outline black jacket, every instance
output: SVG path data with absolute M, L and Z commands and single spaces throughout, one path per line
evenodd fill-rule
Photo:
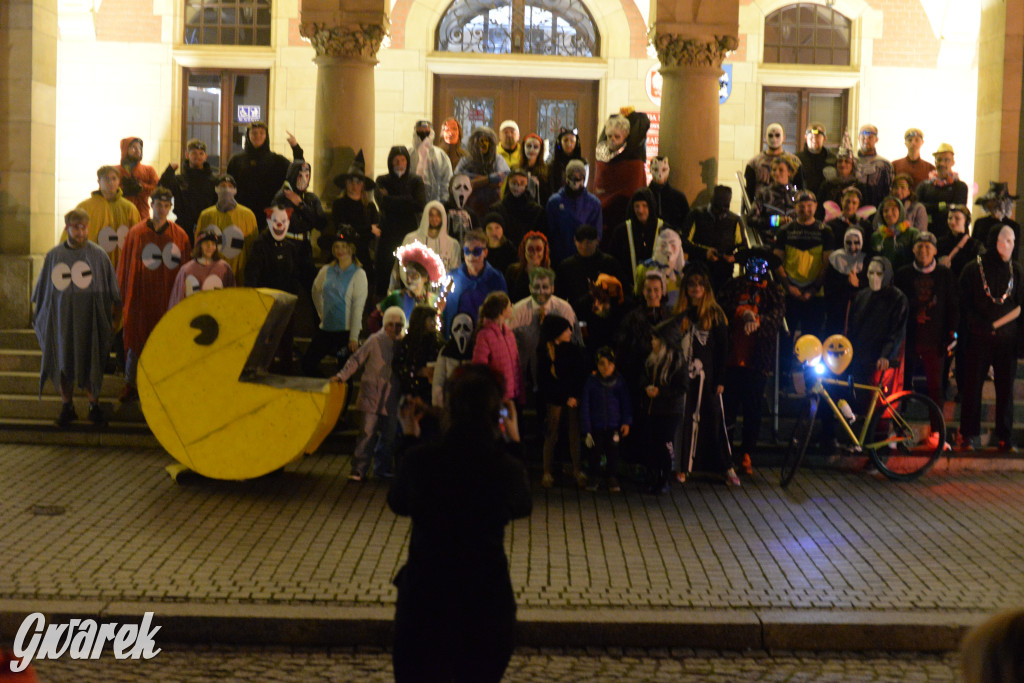
M 309 166 L 308 162 L 300 158 L 295 160 L 289 165 L 286 175 L 286 180 L 289 184 L 291 189 L 301 197 L 301 202 L 297 205 L 288 199 L 282 186 L 273 198 L 273 205 L 282 205 L 293 209 L 290 219 L 289 233 L 295 235 L 305 235 L 308 241 L 313 230 L 323 233 L 328 223 L 319 197 L 308 189 L 300 192 L 296 187 L 297 178 L 303 166 Z
M 290 162 L 282 155 L 272 152 L 269 147 L 269 138 L 259 147 L 254 147 L 246 134 L 243 145 L 243 151 L 230 157 L 227 167 L 227 173 L 233 176 L 237 184 L 236 202 L 252 210 L 257 216 L 258 220 L 262 220 L 266 208 L 271 206 L 274 196 L 284 183 Z M 297 147 L 292 149 L 297 158 L 301 158 L 301 148 Z
M 176 174 L 169 164 L 160 178 L 159 184 L 171 190 L 174 197 L 174 210 L 177 224 L 184 229 L 194 245 L 194 234 L 198 217 L 203 210 L 217 203 L 217 198 L 213 173 L 208 162 L 204 162 L 202 169 L 193 169 L 186 158 L 180 166 L 180 172 Z

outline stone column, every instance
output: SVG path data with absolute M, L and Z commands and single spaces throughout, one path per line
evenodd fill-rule
M 663 77 L 659 153 L 669 157 L 673 184 L 684 192 L 692 203 L 707 186 L 717 183 L 719 152 L 719 96 L 718 80 L 721 74 L 721 64 L 727 52 L 738 47 L 739 0 L 655 0 L 651 5 L 651 25 L 650 38 L 661 62 L 661 73 Z
M 6 0 L 0 3 L 0 94 L 0 160 L 0 329 L 29 327 L 31 311 L 30 297 L 42 255 L 54 246 L 58 222 L 55 209 L 57 44 L 58 40 L 57 0 Z
M 737 47 L 736 38 L 731 36 L 716 37 L 711 40 L 688 38 L 678 34 L 655 33 L 652 41 L 661 62 L 660 72 L 663 76 L 659 151 L 660 155 L 669 157 L 673 184 L 693 200 L 706 186 L 701 176 L 717 178 L 719 151 L 719 78 L 722 72 L 721 65 L 727 51 Z
M 315 139 L 316 157 L 313 162 L 314 189 L 328 207 L 340 191 L 332 182 L 335 175 L 347 171 L 357 150 L 363 149 L 367 172 L 372 173 L 375 138 L 375 116 L 374 67 L 377 63 L 376 54 L 389 28 L 387 5 L 379 0 L 305 0 L 302 7 L 300 33 L 311 41 L 317 55 L 314 61 L 318 67 L 315 116 Z

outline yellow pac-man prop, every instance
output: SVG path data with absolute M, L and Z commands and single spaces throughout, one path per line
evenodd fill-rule
M 833 374 L 840 375 L 846 370 L 852 361 L 853 351 L 850 341 L 844 336 L 839 334 L 834 334 L 826 339 L 823 346 L 823 362 Z
M 820 341 L 816 336 L 807 334 L 798 338 L 794 346 L 794 352 L 797 358 L 801 363 L 810 364 L 814 364 L 820 359 L 822 352 L 822 345 Z
M 204 476 L 220 479 L 240 480 L 263 476 L 316 449 L 333 427 L 344 405 L 345 385 L 324 380 L 272 375 L 266 371 L 296 303 L 296 296 L 272 289 L 231 288 L 196 293 L 169 309 L 152 332 L 141 354 L 138 369 L 138 388 L 142 410 L 149 427 L 164 448 L 182 465 Z

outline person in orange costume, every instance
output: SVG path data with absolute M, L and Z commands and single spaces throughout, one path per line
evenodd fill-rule
M 121 396 L 122 401 L 137 399 L 136 374 L 138 360 L 148 337 L 168 308 L 168 303 L 179 268 L 191 259 L 191 245 L 185 229 L 168 220 L 173 198 L 171 191 L 158 186 L 151 195 L 153 217 L 133 226 L 126 237 L 117 269 L 119 286 L 123 300 L 124 347 L 126 352 L 125 375 L 125 388 Z
M 121 158 L 118 168 L 121 178 L 121 187 L 123 196 L 134 204 L 138 210 L 143 221 L 150 218 L 149 202 L 151 194 L 159 182 L 159 176 L 153 167 L 141 163 L 143 155 L 143 142 L 141 138 L 132 136 L 120 140 Z

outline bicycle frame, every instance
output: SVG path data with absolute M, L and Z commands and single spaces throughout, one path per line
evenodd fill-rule
M 908 426 L 896 410 L 892 410 L 892 402 L 912 392 L 908 391 L 899 391 L 887 396 L 883 390 L 878 386 L 854 383 L 852 387 L 872 392 L 873 398 L 863 423 L 859 438 L 854 432 L 825 387 L 827 385 L 842 387 L 850 387 L 850 383 L 835 379 L 818 377 L 810 392 L 823 398 L 831 409 L 837 420 L 843 427 L 853 443 L 857 452 L 864 450 L 872 450 L 883 447 L 900 440 L 899 437 L 891 438 L 876 442 L 866 443 L 868 427 L 872 426 L 874 413 L 880 403 L 889 414 L 890 418 L 902 423 L 904 427 Z

